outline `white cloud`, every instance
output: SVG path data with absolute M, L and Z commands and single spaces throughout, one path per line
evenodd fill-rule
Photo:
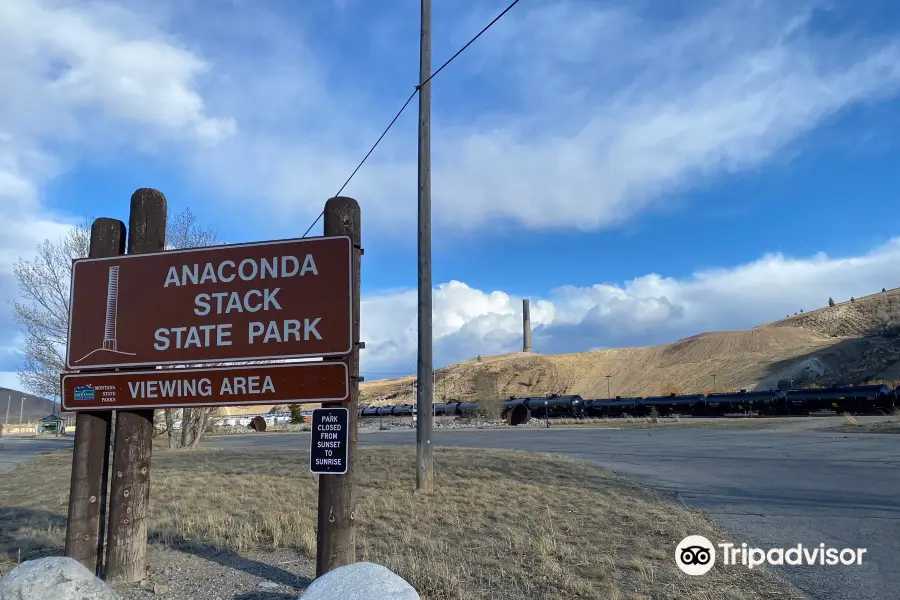
M 42 186 L 66 170 L 68 164 L 125 146 L 149 151 L 162 141 L 198 142 L 206 148 L 236 132 L 233 119 L 208 116 L 203 99 L 196 89 L 198 77 L 210 66 L 196 54 L 176 45 L 145 18 L 110 4 L 69 2 L 61 0 L 7 0 L 0 3 L 0 118 L 0 223 L 5 231 L 21 231 L 0 242 L 0 272 L 10 262 L 8 254 L 33 248 L 34 241 L 59 232 L 59 219 L 47 215 L 39 200 Z
M 14 265 L 18 258 L 31 259 L 37 247 L 44 239 L 56 239 L 64 235 L 72 225 L 64 217 L 46 213 L 40 206 L 34 185 L 21 175 L 15 162 L 16 154 L 4 145 L 4 140 L 0 138 L 0 297 L 0 368 L 13 366 L 7 363 L 8 346 L 15 347 L 16 328 L 12 320 L 11 303 L 18 294 L 17 283 L 13 274 Z
M 168 40 L 158 29 L 135 14 L 110 4 L 65 2 L 44 0 L 8 0 L 0 4 L 0 71 L 7 91 L 0 95 L 0 113 L 4 114 L 0 128 L 59 140 L 95 136 L 102 123 L 98 117 L 120 123 L 147 126 L 141 133 L 194 138 L 203 141 L 215 142 L 234 133 L 234 121 L 207 116 L 203 99 L 195 89 L 197 79 L 209 66 L 200 57 Z
M 459 131 L 449 148 L 438 149 L 442 158 L 435 176 L 435 191 L 443 198 L 441 218 L 460 226 L 475 227 L 493 217 L 508 218 L 532 228 L 567 227 L 594 229 L 617 224 L 659 203 L 667 194 L 702 182 L 705 178 L 757 167 L 846 107 L 895 95 L 900 87 L 900 37 L 860 42 L 843 37 L 827 38 L 808 30 L 809 13 L 791 14 L 765 3 L 729 3 L 667 30 L 616 9 L 562 3 L 518 14 L 516 24 L 491 41 L 503 45 L 495 65 L 513 64 L 523 93 L 536 92 L 529 119 L 499 117 L 497 128 L 478 132 Z
M 438 227 L 476 229 L 499 219 L 535 229 L 558 228 L 596 229 L 613 226 L 664 204 L 671 193 L 697 186 L 714 177 L 756 168 L 779 157 L 790 157 L 803 137 L 850 107 L 894 97 L 900 89 L 900 35 L 856 39 L 846 34 L 825 33 L 814 26 L 815 10 L 790 8 L 779 2 L 691 3 L 688 14 L 666 23 L 635 8 L 565 1 L 519 5 L 436 79 L 432 138 L 434 215 Z M 342 88 L 303 64 L 298 67 L 304 88 L 292 85 L 278 97 L 301 100 L 306 89 L 322 101 L 315 107 L 304 105 L 319 121 L 303 118 L 306 128 L 298 132 L 296 115 L 276 105 L 267 115 L 282 117 L 282 129 L 253 128 L 215 150 L 193 157 L 191 166 L 206 182 L 217 181 L 226 197 L 264 202 L 281 216 L 309 217 L 319 211 L 322 201 L 341 184 L 392 115 L 393 103 L 365 104 L 372 81 L 356 81 L 357 90 Z M 415 222 L 415 118 L 406 114 L 345 191 L 364 202 L 369 231 L 408 227 Z M 493 8 L 452 12 L 454 37 L 463 40 L 491 18 Z M 443 96 L 468 98 L 465 114 Z M 239 109 L 236 116 L 242 121 L 248 113 Z M 398 90 L 396 105 L 406 96 Z
M 706 331 L 748 328 L 792 314 L 825 306 L 829 297 L 842 301 L 896 286 L 900 254 L 900 237 L 862 256 L 831 259 L 822 253 L 808 258 L 793 258 L 771 253 L 754 262 L 730 268 L 701 271 L 681 280 L 651 273 L 619 285 L 596 285 L 589 287 L 564 287 L 552 290 L 545 298 L 530 298 L 534 350 L 541 353 L 577 352 L 597 348 L 647 345 L 670 342 Z M 521 299 L 499 291 L 484 292 L 453 280 L 434 289 L 434 339 L 436 367 L 482 355 L 521 351 Z M 382 374 L 415 374 L 417 339 L 417 291 L 403 290 L 364 297 L 362 306 L 363 372 L 373 379 Z
M 5 0 L 0 3 L 0 165 L 0 287 L 0 346 L 10 342 L 15 330 L 7 306 L 17 291 L 11 268 L 18 257 L 30 258 L 40 241 L 60 238 L 78 217 L 48 210 L 41 202 L 41 190 L 47 182 L 65 172 L 69 164 L 124 147 L 151 150 L 168 141 L 196 143 L 206 149 L 236 132 L 233 119 L 209 116 L 196 82 L 209 66 L 201 57 L 169 40 L 146 15 L 139 15 L 112 4 L 58 0 Z M 84 210 L 86 206 L 66 206 L 71 210 Z
M 900 38 L 823 33 L 812 25 L 816 11 L 776 2 L 691 3 L 669 21 L 632 4 L 563 2 L 520 3 L 435 80 L 433 139 L 433 184 L 435 227 L 450 231 L 506 221 L 534 228 L 608 228 L 665 203 L 670 193 L 704 183 L 705 179 L 757 167 L 793 150 L 803 136 L 850 107 L 895 96 L 900 79 Z M 394 70 L 366 74 L 357 56 L 335 51 L 324 58 L 317 45 L 329 32 L 317 25 L 319 15 L 307 7 L 282 14 L 256 3 L 195 7 L 177 3 L 77 3 L 60 0 L 10 0 L 0 5 L 0 76 L 15 93 L 0 93 L 0 133 L 37 152 L 24 171 L 25 181 L 38 185 L 65 166 L 58 163 L 70 153 L 107 152 L 122 145 L 152 152 L 163 141 L 181 142 L 171 157 L 183 161 L 186 174 L 222 201 L 231 199 L 235 219 L 265 219 L 275 227 L 313 217 L 354 168 L 409 91 L 380 83 L 398 78 Z M 363 201 L 368 232 L 409 231 L 415 220 L 416 157 L 414 104 L 344 192 Z M 436 35 L 460 44 L 497 13 L 498 7 L 450 7 Z M 416 45 L 395 39 L 377 49 L 403 57 Z M 382 18 L 414 22 L 406 5 L 378 11 Z M 466 109 L 448 99 L 466 97 Z M 354 76 L 344 76 L 352 59 Z
M 74 146 L 79 160 L 92 151 L 124 143 L 147 148 L 156 140 L 173 139 L 214 143 L 236 132 L 233 119 L 209 116 L 196 86 L 198 78 L 210 66 L 203 59 L 167 38 L 149 19 L 111 4 L 70 2 L 63 0 L 6 0 L 0 3 L 0 116 L 0 232 L 0 276 L 8 274 L 16 257 L 32 250 L 42 239 L 58 237 L 73 219 L 48 213 L 40 201 L 41 186 L 65 170 L 66 156 Z

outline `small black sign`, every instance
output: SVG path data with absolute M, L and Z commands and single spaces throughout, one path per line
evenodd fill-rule
M 310 471 L 315 474 L 346 474 L 348 469 L 349 421 L 349 408 L 317 408 L 312 411 L 312 428 L 310 458 Z

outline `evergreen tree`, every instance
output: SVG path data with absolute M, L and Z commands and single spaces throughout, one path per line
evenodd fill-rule
M 833 307 L 835 304 L 835 303 L 831 297 L 829 297 L 828 302 L 829 307 Z
M 302 412 L 301 406 L 297 404 L 289 404 L 288 408 L 291 414 L 290 424 L 301 424 L 305 423 L 305 418 Z

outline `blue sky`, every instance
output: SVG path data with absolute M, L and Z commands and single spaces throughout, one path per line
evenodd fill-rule
M 796 311 L 898 285 L 900 213 L 897 165 L 900 127 L 900 8 L 893 3 L 757 2 L 626 2 L 523 0 L 433 81 L 433 144 L 435 347 L 437 366 L 476 355 L 517 350 L 522 296 L 532 298 L 538 352 L 557 352 L 667 342 L 702 331 L 749 327 Z M 137 187 L 155 187 L 167 194 L 172 212 L 188 207 L 228 243 L 300 236 L 413 90 L 418 72 L 418 2 L 323 1 L 73 2 L 62 0 L 8 0 L 0 5 L 0 74 L 9 85 L 0 90 L 0 227 L 11 232 L 0 243 L 0 297 L 16 297 L 11 262 L 85 217 L 126 217 L 127 199 Z M 363 336 L 368 341 L 362 369 L 371 376 L 415 371 L 416 197 L 416 110 L 415 101 L 344 192 L 360 201 L 364 217 Z M 434 1 L 434 68 L 504 8 L 507 3 Z M 14 384 L 22 343 L 6 308 L 0 314 L 0 384 Z

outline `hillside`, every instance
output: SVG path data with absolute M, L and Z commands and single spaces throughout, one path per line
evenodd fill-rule
M 832 307 L 826 307 L 792 316 L 769 325 L 771 327 L 798 327 L 814 331 L 823 335 L 841 337 L 881 337 L 892 338 L 900 335 L 900 288 L 874 294 L 850 301 L 839 303 Z
M 58 411 L 58 406 L 54 401 L 16 390 L 0 387 L 0 423 L 6 423 L 8 408 L 8 423 L 18 425 L 21 413 L 23 423 L 32 422 Z
M 612 396 L 656 395 L 668 392 L 693 393 L 712 391 L 714 373 L 716 391 L 775 387 L 780 379 L 793 379 L 794 386 L 862 383 L 868 380 L 900 380 L 900 290 L 892 290 L 790 317 L 748 330 L 704 333 L 664 345 L 615 349 L 560 355 L 548 355 L 517 353 L 472 359 L 436 371 L 435 401 L 569 393 L 596 398 L 607 397 L 607 377 Z M 414 377 L 362 383 L 362 405 L 415 403 L 415 381 Z

